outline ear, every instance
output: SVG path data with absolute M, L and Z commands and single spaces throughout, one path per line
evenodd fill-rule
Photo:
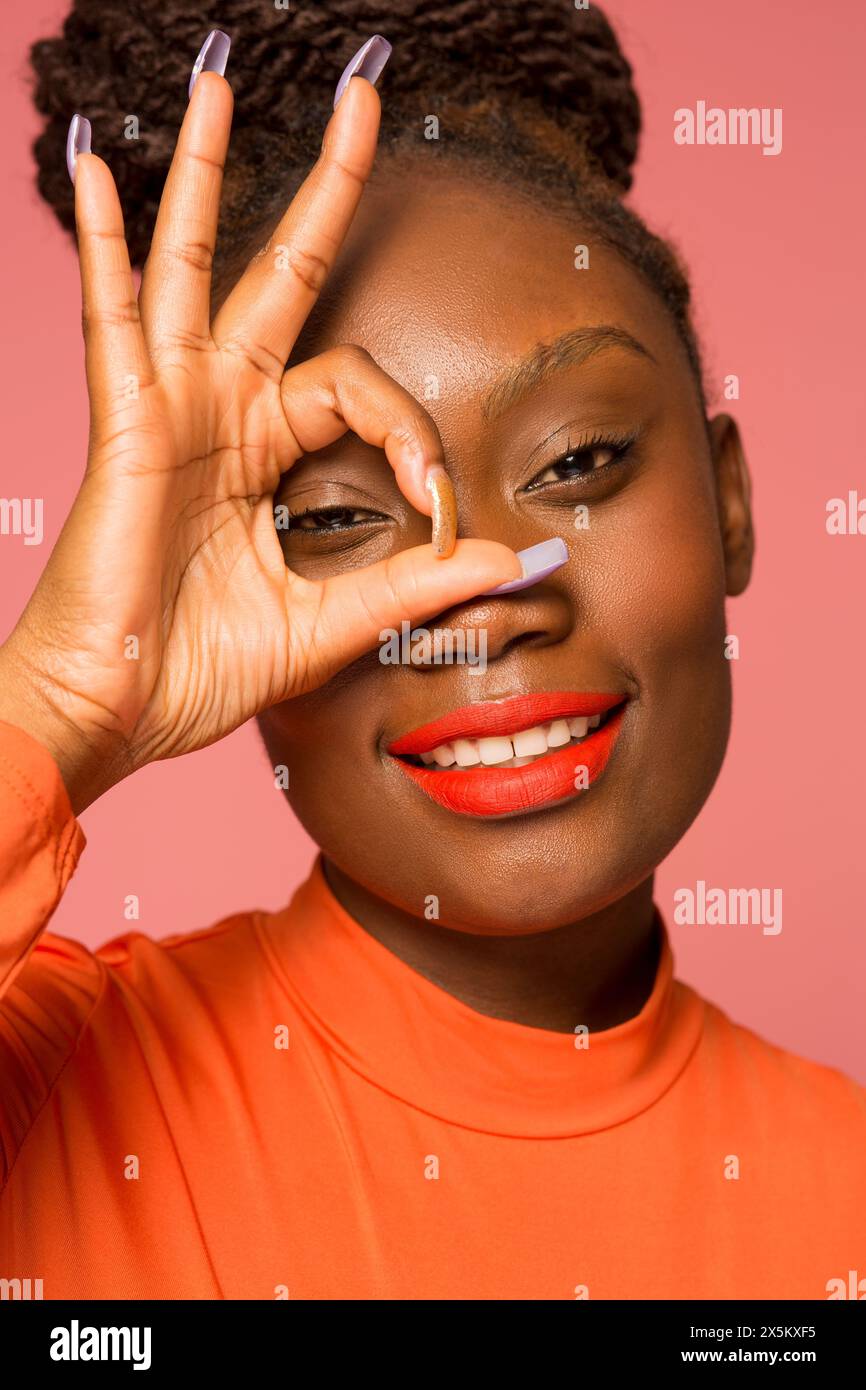
M 708 422 L 715 478 L 727 582 L 726 591 L 729 596 L 736 596 L 742 593 L 749 583 L 755 547 L 751 510 L 751 481 L 744 455 L 738 427 L 734 419 L 726 414 L 719 414 Z

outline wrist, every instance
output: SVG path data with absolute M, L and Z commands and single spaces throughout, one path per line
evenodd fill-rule
M 41 744 L 49 753 L 57 766 L 76 818 L 88 806 L 125 775 L 116 745 L 112 749 L 104 735 L 101 740 L 83 729 L 62 708 L 61 692 L 53 695 L 48 681 L 38 676 L 7 644 L 0 648 L 0 720 L 20 729 Z

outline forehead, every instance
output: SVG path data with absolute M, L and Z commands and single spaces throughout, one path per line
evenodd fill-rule
M 537 345 L 575 328 L 612 324 L 644 343 L 665 371 L 689 375 L 686 354 L 669 312 L 635 269 L 604 243 L 585 218 L 545 206 L 540 193 L 533 199 L 499 185 L 437 170 L 423 176 L 398 174 L 387 170 L 368 186 L 336 266 L 294 352 L 293 361 L 343 342 L 366 347 L 382 368 L 420 399 L 429 398 L 429 384 L 434 380 L 437 398 L 464 403 L 481 399 L 494 377 Z M 587 247 L 588 268 L 578 253 Z

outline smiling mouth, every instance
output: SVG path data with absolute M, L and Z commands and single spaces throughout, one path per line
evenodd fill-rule
M 607 764 L 617 738 L 627 700 L 620 694 L 543 693 L 468 707 L 395 740 L 387 749 L 405 775 L 433 800 L 455 813 L 482 816 L 499 816 L 528 811 L 576 796 L 597 781 Z
M 408 763 L 438 770 L 467 771 L 475 767 L 515 768 L 529 765 L 557 750 L 581 745 L 592 730 L 599 728 L 609 716 L 596 714 L 592 716 L 578 716 L 557 719 L 506 735 L 479 738 L 456 738 L 419 755 L 405 754 Z

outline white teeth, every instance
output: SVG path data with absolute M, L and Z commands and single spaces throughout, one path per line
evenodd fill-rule
M 479 764 L 481 760 L 477 741 L 473 739 L 454 739 L 453 746 L 456 762 L 459 767 L 467 767 Z
M 478 739 L 458 738 L 419 755 L 424 766 L 469 768 L 478 766 L 521 767 L 547 754 L 549 750 L 565 747 L 573 741 L 585 738 L 588 732 L 599 727 L 602 715 L 578 716 L 554 720 L 517 732 L 509 737 L 499 736 Z
M 570 742 L 571 736 L 567 721 L 563 719 L 552 721 L 547 730 L 547 741 L 548 747 L 560 747 Z
M 514 752 L 511 739 L 506 737 L 489 737 L 478 740 L 478 749 L 481 761 L 485 765 L 494 765 L 505 762 L 513 758 Z
M 546 753 L 548 745 L 546 736 L 542 725 L 519 732 L 512 737 L 514 752 L 517 757 L 531 756 Z

